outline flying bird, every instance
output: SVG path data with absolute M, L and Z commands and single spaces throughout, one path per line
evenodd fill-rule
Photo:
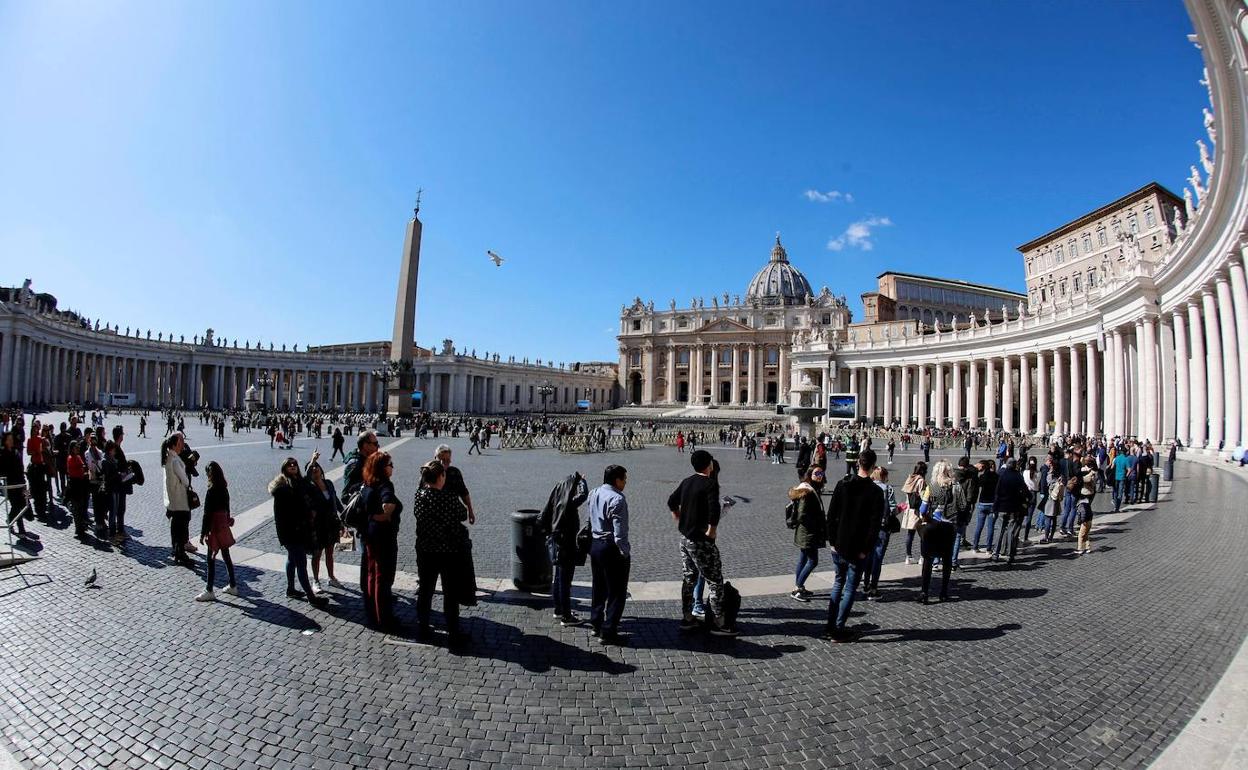
M 97 578 L 97 573 L 95 568 L 93 568 L 91 574 L 87 578 L 85 582 L 85 586 L 89 588 L 95 587 Z
M 487 254 L 496 267 L 500 267 L 504 260 L 500 255 L 491 250 L 487 250 Z

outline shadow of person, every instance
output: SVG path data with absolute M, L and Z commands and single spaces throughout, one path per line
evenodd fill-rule
M 544 673 L 555 669 L 604 673 L 613 676 L 635 672 L 637 666 L 614 659 L 604 651 L 586 650 L 546 634 L 530 634 L 517 627 L 501 623 L 475 613 L 460 619 L 460 628 L 470 636 L 470 642 L 451 648 L 452 652 L 460 657 L 490 659 L 516 664 L 532 673 Z M 444 627 L 440 614 L 434 613 L 431 618 L 434 627 Z
M 1010 631 L 1020 630 L 1022 626 L 1017 623 L 1006 623 L 991 627 L 932 628 L 928 629 L 894 629 L 874 628 L 862 630 L 857 643 L 882 643 L 924 641 L 930 642 L 949 641 L 972 642 L 998 638 Z
M 235 564 L 236 587 L 240 590 L 238 597 L 231 597 L 221 592 L 221 585 L 216 586 L 217 602 L 239 608 L 245 616 L 278 626 L 300 631 L 308 630 L 321 631 L 323 626 L 301 610 L 308 606 L 305 600 L 285 597 L 283 592 L 279 601 L 270 601 L 259 591 L 252 587 L 265 572 L 252 567 L 244 567 Z M 218 584 L 226 576 L 226 568 L 219 558 L 215 570 L 215 577 Z M 346 608 L 332 604 L 324 610 L 319 610 L 335 617 Z

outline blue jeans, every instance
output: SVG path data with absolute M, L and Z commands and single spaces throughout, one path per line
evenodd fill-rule
M 828 625 L 830 630 L 837 632 L 843 631 L 853 605 L 856 592 L 863 573 L 863 562 L 849 559 L 834 551 L 832 555 L 835 567 L 835 576 L 830 597 Z
M 298 576 L 301 588 L 309 598 L 314 595 L 309 581 L 307 567 L 307 553 L 302 547 L 291 545 L 286 547 L 288 557 L 286 565 L 287 591 L 293 591 L 295 576 Z
M 959 556 L 962 545 L 966 539 L 967 525 L 960 524 L 956 524 L 952 558 L 952 566 L 956 567 L 959 563 Z
M 973 548 L 978 550 L 980 546 L 980 538 L 987 523 L 987 548 L 992 549 L 997 515 L 992 509 L 992 503 L 976 503 L 976 527 L 973 540 Z
M 801 548 L 799 558 L 796 569 L 795 580 L 795 584 L 796 588 L 804 590 L 806 581 L 817 565 L 819 560 L 818 547 Z
M 109 511 L 108 522 L 109 535 L 125 535 L 125 519 L 127 496 L 124 492 L 112 492 L 112 504 Z
M 1076 510 L 1075 501 L 1075 496 L 1067 490 L 1064 497 L 1060 528 L 1062 532 L 1072 532 L 1074 527 L 1074 521 Z
M 864 570 L 864 585 L 867 590 L 873 590 L 877 588 L 884 558 L 891 536 L 885 528 L 881 528 L 875 547 L 868 555 L 867 564 Z
M 1116 479 L 1114 482 L 1113 493 L 1114 511 L 1118 513 L 1124 500 L 1127 481 L 1124 479 Z
M 694 587 L 692 611 L 694 615 L 705 615 L 705 607 L 703 601 L 705 585 L 705 580 L 700 573 Z

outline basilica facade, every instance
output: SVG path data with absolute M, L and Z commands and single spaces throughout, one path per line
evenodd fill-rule
M 843 334 L 852 319 L 844 297 L 836 297 L 825 287 L 816 295 L 805 276 L 791 264 L 778 234 L 767 263 L 756 273 L 743 295 L 722 294 L 709 299 L 694 299 L 688 307 L 678 308 L 673 299 L 664 310 L 637 297 L 631 306 L 622 307 L 619 336 L 619 373 L 625 403 L 634 405 L 686 407 L 755 408 L 787 402 L 792 344 L 796 332 L 818 335 Z

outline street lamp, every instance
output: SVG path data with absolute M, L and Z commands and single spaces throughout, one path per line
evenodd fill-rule
M 543 417 L 543 429 L 547 419 L 547 401 L 550 396 L 556 393 L 557 389 L 548 382 L 547 382 L 537 388 L 537 390 L 542 399 Z
M 274 385 L 274 381 L 266 370 L 262 370 L 256 381 L 256 385 L 262 389 L 262 412 L 267 413 L 267 390 Z
M 389 360 L 372 370 L 371 374 L 374 380 L 383 383 L 383 394 L 380 417 L 383 421 L 387 417 L 388 401 L 390 382 L 397 380 L 401 380 L 404 375 L 412 371 L 412 366 L 410 362 L 404 361 Z

